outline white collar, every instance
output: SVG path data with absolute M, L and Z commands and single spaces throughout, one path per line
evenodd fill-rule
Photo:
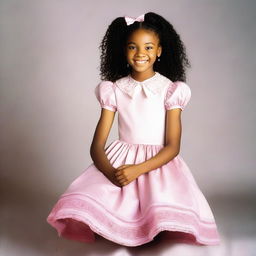
M 171 80 L 164 76 L 158 72 L 155 72 L 155 75 L 141 82 L 134 79 L 132 77 L 130 74 L 127 76 L 119 79 L 115 82 L 118 88 L 120 89 L 127 94 L 128 94 L 132 99 L 135 94 L 135 89 L 138 85 L 142 86 L 144 92 L 146 96 L 146 97 L 150 97 L 156 95 L 162 91 L 166 86 L 170 84 Z

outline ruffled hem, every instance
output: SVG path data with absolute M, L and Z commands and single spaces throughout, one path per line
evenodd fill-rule
M 197 215 L 191 212 L 185 210 L 162 205 L 152 205 L 145 214 L 145 218 L 130 222 L 118 218 L 112 214 L 99 203 L 89 197 L 82 195 L 71 194 L 60 198 L 60 199 L 47 219 L 47 222 L 55 228 L 58 232 L 59 237 L 76 240 L 83 242 L 95 242 L 94 232 L 113 242 L 127 246 L 138 246 L 152 241 L 156 235 L 162 231 L 172 231 L 185 232 L 180 236 L 180 240 L 200 245 L 217 245 L 220 243 L 219 236 L 217 232 L 215 222 L 208 222 L 198 219 Z M 187 234 L 191 234 L 192 238 L 188 238 Z

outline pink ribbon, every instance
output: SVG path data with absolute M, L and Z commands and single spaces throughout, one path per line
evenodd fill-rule
M 141 15 L 136 18 L 131 17 L 129 16 L 125 16 L 125 20 L 128 26 L 129 25 L 130 25 L 134 23 L 135 21 L 142 22 L 144 21 L 144 14 Z

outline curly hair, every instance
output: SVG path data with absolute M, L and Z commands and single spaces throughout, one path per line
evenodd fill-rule
M 154 62 L 153 69 L 173 81 L 182 81 L 186 82 L 186 67 L 192 67 L 186 55 L 186 49 L 179 35 L 168 21 L 161 16 L 153 12 L 149 12 L 144 15 L 144 21 L 140 22 L 136 21 L 132 24 L 128 26 L 127 25 L 124 17 L 119 17 L 112 21 L 107 30 L 100 44 L 99 48 L 101 52 L 100 59 L 100 75 L 102 80 L 108 80 L 114 82 L 118 79 L 128 75 L 131 71 L 131 67 L 127 67 L 127 60 L 124 51 L 124 47 L 129 36 L 136 30 L 141 28 L 155 32 L 158 36 L 160 43 L 162 47 L 161 60 L 160 62 L 156 61 Z

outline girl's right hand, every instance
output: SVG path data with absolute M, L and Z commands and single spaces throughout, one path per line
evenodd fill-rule
M 119 187 L 123 187 L 122 186 L 116 178 L 114 171 L 110 172 L 112 173 L 104 173 L 107 178 L 115 185 Z

